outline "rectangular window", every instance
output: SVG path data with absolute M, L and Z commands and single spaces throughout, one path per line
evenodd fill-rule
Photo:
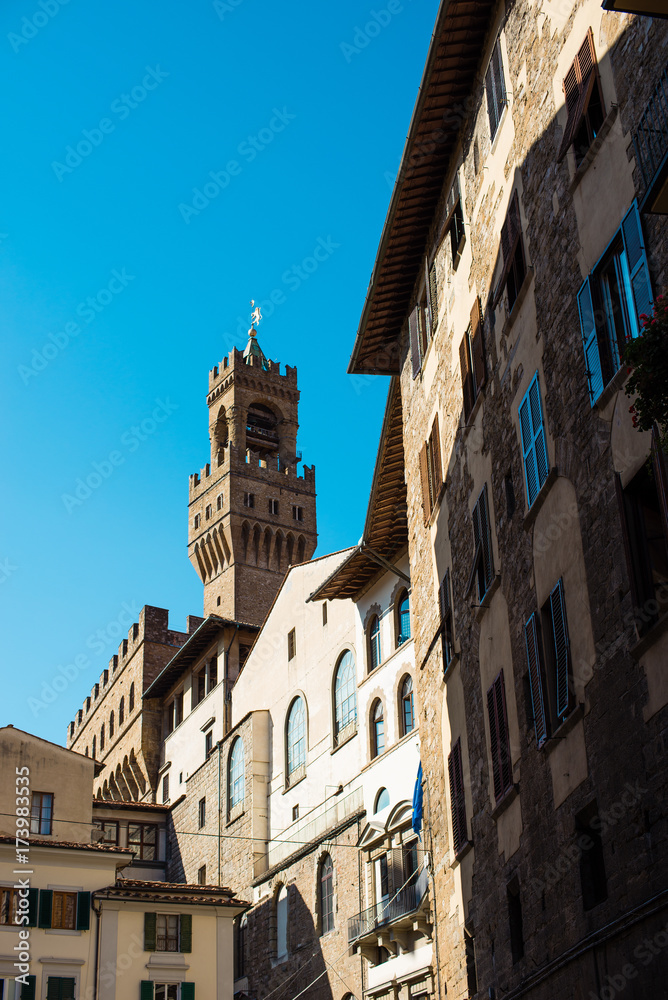
M 119 825 L 117 821 L 96 821 L 94 826 L 102 832 L 102 836 L 100 843 L 111 845 L 119 845 Z
M 74 1000 L 75 995 L 76 979 L 69 977 L 60 977 L 48 976 L 47 981 L 46 1000 Z
M 208 520 L 211 518 L 212 514 L 212 507 L 211 505 L 207 505 L 205 509 L 205 519 Z
M 439 599 L 442 627 L 442 650 L 444 671 L 448 668 L 452 660 L 454 653 L 453 626 L 453 614 L 451 592 L 450 570 L 448 569 L 443 578 L 439 590 Z
M 508 212 L 501 230 L 501 247 L 503 259 L 503 266 L 500 279 L 495 291 L 492 303 L 493 308 L 496 308 L 505 289 L 507 293 L 508 313 L 512 312 L 513 308 L 526 274 L 526 262 L 522 234 L 518 195 L 515 191 L 510 202 Z
M 296 654 L 296 632 L 293 627 L 288 634 L 287 640 L 288 646 L 288 660 L 293 659 Z
M 179 952 L 179 914 L 156 914 L 156 951 L 169 952 Z
M 486 371 L 482 317 L 479 297 L 476 297 L 471 312 L 471 322 L 460 344 L 460 369 L 462 384 L 465 422 L 468 422 L 470 414 L 486 380 Z
M 469 593 L 475 580 L 477 584 L 477 593 L 479 604 L 482 603 L 493 579 L 494 573 L 491 532 L 486 483 L 477 500 L 472 513 L 472 517 L 474 548 L 474 556 L 473 565 L 466 593 Z
M 169 802 L 169 774 L 163 775 L 162 786 L 162 799 L 163 803 Z
M 194 528 L 195 529 L 199 529 L 201 521 L 201 516 L 199 513 L 194 516 L 194 522 L 193 520 Z
M 39 835 L 48 836 L 52 835 L 53 811 L 53 793 L 33 792 L 31 804 L 31 820 L 30 833 Z
M 507 887 L 507 896 L 509 923 L 512 963 L 515 964 L 524 956 L 524 942 L 523 933 L 522 910 L 518 879 L 515 878 Z
M 492 763 L 492 774 L 495 799 L 497 803 L 512 786 L 513 782 L 509 735 L 507 718 L 503 669 L 499 674 L 487 692 L 487 702 Z
M 213 750 L 213 733 L 210 729 L 205 735 L 205 755 L 208 759 Z
M 465 233 L 459 177 L 458 172 L 454 178 L 446 206 L 446 217 L 440 233 L 439 243 L 449 235 L 450 241 L 452 269 L 456 271 L 465 242 Z
M 579 862 L 583 909 L 588 911 L 607 899 L 607 882 L 602 841 L 600 830 L 604 826 L 598 815 L 597 804 L 595 800 L 575 816 L 575 830 L 579 852 Z
M 184 702 L 183 692 L 181 692 L 174 697 L 174 727 L 178 726 L 183 720 L 183 700 Z
M 458 739 L 448 757 L 448 767 L 453 829 L 453 849 L 456 858 L 468 843 L 463 772 L 461 746 L 461 739 Z
M 587 36 L 563 81 L 563 86 L 567 111 L 567 121 L 557 159 L 560 163 L 571 144 L 574 149 L 577 167 L 581 163 L 594 140 L 598 134 L 605 117 L 604 107 L 594 48 L 593 35 L 590 27 Z
M 431 277 L 427 259 L 425 257 L 425 283 L 417 302 L 409 317 L 408 323 L 413 375 L 414 379 L 421 370 L 422 364 L 432 338 L 433 325 L 437 319 L 437 313 L 432 317 L 433 308 L 438 308 L 437 294 L 436 273 L 432 264 L 433 278 Z
M 197 704 L 203 700 L 206 693 L 206 678 L 205 671 L 203 668 L 194 678 L 193 688 L 195 696 L 195 704 Z
M 17 889 L 3 887 L 0 891 L 0 925 L 17 925 L 19 914 L 19 890 Z
M 292 820 L 295 821 L 299 818 L 299 805 L 297 804 L 292 807 Z
M 475 936 L 466 928 L 464 929 L 467 982 L 469 996 L 472 997 L 478 992 L 477 975 L 475 952 Z
M 269 499 L 268 504 L 269 502 L 269 513 L 273 515 L 279 515 L 279 503 L 278 499 Z
M 200 829 L 204 827 L 206 822 L 206 798 L 204 797 L 199 800 L 198 807 L 198 825 Z
M 577 298 L 590 400 L 592 407 L 605 387 L 621 366 L 627 341 L 638 336 L 640 331 L 639 318 L 641 314 L 651 315 L 652 292 L 643 235 L 637 205 L 635 201 L 624 218 L 620 228 L 600 260 L 581 286 Z
M 52 906 L 51 927 L 61 929 L 76 929 L 77 897 L 77 892 L 65 892 L 53 891 Z
M 549 465 L 541 402 L 539 377 L 537 371 L 519 406 L 519 419 L 528 508 L 532 506 L 548 475 Z
M 248 508 L 254 508 L 255 504 L 255 494 L 246 492 L 244 494 L 244 506 Z
M 485 87 L 487 98 L 487 106 L 490 129 L 490 137 L 493 141 L 499 126 L 502 113 L 507 101 L 500 43 L 501 39 L 497 38 L 485 78 Z
M 292 508 L 292 515 L 293 519 L 300 522 L 303 521 L 303 507 L 294 505 Z
M 223 494 L 219 494 L 216 502 L 217 510 L 219 511 L 222 509 L 223 505 Z
M 422 489 L 424 520 L 426 525 L 440 497 L 443 484 L 438 413 L 432 425 L 432 431 L 428 440 L 423 446 L 420 453 L 420 465 Z
M 217 667 L 217 657 L 213 656 L 209 662 L 208 671 L 208 681 L 207 694 L 218 684 Z
M 327 601 L 324 601 L 322 607 L 322 623 L 324 627 L 327 623 L 328 618 Z
M 157 826 L 154 824 L 128 824 L 128 847 L 132 848 L 136 854 L 135 860 L 157 860 Z
M 202 865 L 198 870 L 197 877 L 197 883 L 200 885 L 206 885 L 206 865 Z
M 100 731 L 100 751 L 104 750 L 105 744 L 105 726 L 103 722 Z
M 181 991 L 178 983 L 153 983 L 149 981 L 148 984 L 153 991 L 148 995 L 155 1000 L 185 1000 L 185 994 Z M 142 993 L 141 1000 L 144 1000 L 144 994 Z

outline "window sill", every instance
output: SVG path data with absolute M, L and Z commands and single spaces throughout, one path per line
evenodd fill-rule
M 603 411 L 611 400 L 622 387 L 626 381 L 628 374 L 626 365 L 622 364 L 620 368 L 604 388 L 592 405 Z
M 459 650 L 456 650 L 453 654 L 448 665 L 444 668 L 443 677 L 444 682 L 448 681 L 459 661 Z
M 501 336 L 506 337 L 514 324 L 523 303 L 528 293 L 529 288 L 533 281 L 533 269 L 531 265 L 527 265 L 527 271 L 511 309 L 507 315 L 502 329 Z
M 302 767 L 299 771 L 294 773 L 286 783 L 282 794 L 286 794 L 288 792 L 293 790 L 299 783 L 305 779 L 306 775 L 306 768 Z
M 442 499 L 445 492 L 446 484 L 444 480 L 442 484 L 437 497 L 436 498 L 428 519 L 425 526 L 426 528 L 430 528 L 433 524 L 439 512 Z M 405 643 L 400 644 L 405 646 Z
M 641 658 L 656 641 L 668 631 L 668 613 L 664 613 L 636 643 L 630 650 L 630 654 L 636 662 Z
M 501 815 L 519 795 L 519 783 L 513 783 L 497 803 L 492 811 L 491 816 L 492 819 L 495 823 Z
M 477 622 L 480 622 L 485 612 L 490 605 L 492 598 L 498 589 L 499 589 L 501 578 L 500 574 L 496 574 L 494 578 L 487 590 L 480 604 L 476 607 L 475 616 Z
M 539 513 L 552 486 L 556 481 L 558 477 L 558 469 L 554 465 L 550 470 L 547 477 L 535 499 L 524 518 L 523 526 L 525 531 L 530 530 L 534 523 Z
M 245 810 L 244 803 L 238 803 L 229 810 L 229 811 L 226 823 L 227 828 L 233 824 L 245 814 Z
M 570 732 L 575 726 L 584 716 L 584 705 L 581 702 L 572 709 L 570 713 L 559 725 L 552 734 L 542 745 L 539 750 L 548 756 L 556 749 L 559 741 L 565 739 Z
M 71 936 L 81 936 L 83 932 L 79 930 L 68 928 L 44 928 L 46 934 L 50 935 Z
M 578 186 L 594 160 L 612 126 L 617 115 L 617 106 L 613 106 L 603 122 L 598 134 L 581 163 L 576 169 L 573 177 L 569 186 L 569 193 L 572 195 Z
M 450 869 L 454 869 L 460 865 L 463 860 L 473 847 L 473 840 L 467 840 L 466 842 L 455 855 L 453 860 L 450 865 Z
M 335 753 L 348 743 L 358 735 L 358 730 L 356 725 L 355 728 L 347 735 L 343 739 L 337 740 L 336 744 L 330 751 L 330 755 Z

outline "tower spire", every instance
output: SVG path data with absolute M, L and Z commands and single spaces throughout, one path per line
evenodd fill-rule
M 252 310 L 251 315 L 251 326 L 248 332 L 249 340 L 243 353 L 243 357 L 246 364 L 263 368 L 264 370 L 268 370 L 268 365 L 267 360 L 261 348 L 257 339 L 257 327 L 262 319 L 260 306 L 255 306 L 255 300 L 250 300 Z

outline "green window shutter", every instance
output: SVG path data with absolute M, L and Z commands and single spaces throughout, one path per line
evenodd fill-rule
M 75 1000 L 75 990 L 76 982 L 74 978 L 68 978 L 61 978 L 61 1000 Z
M 192 950 L 192 916 L 189 914 L 182 914 L 180 917 L 180 949 L 181 953 L 190 953 Z
M 181 986 L 181 1000 L 195 1000 L 195 984 L 191 982 L 183 982 Z
M 648 265 L 637 205 L 635 201 L 624 218 L 621 225 L 624 246 L 628 263 L 633 300 L 633 306 L 629 303 L 630 311 L 634 311 L 636 320 L 642 314 L 651 317 L 652 313 L 652 293 Z
M 27 975 L 27 983 L 22 983 L 21 987 L 20 1000 L 35 1000 L 36 994 L 36 975 Z
M 61 985 L 62 981 L 60 977 L 49 976 L 47 980 L 47 996 L 46 1000 L 62 1000 L 62 990 Z
M 50 890 L 40 890 L 39 901 L 39 907 L 38 926 L 41 928 L 51 928 L 52 918 L 52 912 L 53 892 Z
M 156 913 L 146 912 L 144 916 L 144 951 L 156 951 L 156 926 L 157 922 L 156 917 Z
M 29 891 L 29 898 L 28 927 L 36 927 L 38 922 L 38 912 L 39 890 L 35 888 L 31 888 Z
M 536 743 L 538 747 L 542 746 L 547 736 L 547 730 L 545 708 L 543 694 L 539 649 L 536 625 L 536 615 L 532 614 L 526 623 L 524 628 L 533 714 L 535 727 Z
M 585 357 L 586 372 L 591 406 L 593 406 L 603 389 L 604 384 L 595 318 L 592 299 L 590 278 L 588 277 L 580 288 L 577 297 L 582 339 Z
M 77 895 L 77 903 L 76 926 L 76 930 L 89 930 L 90 926 L 90 919 L 91 897 L 90 892 L 79 892 Z
M 140 988 L 140 1000 L 153 1000 L 154 996 L 154 983 L 151 981 L 141 981 Z

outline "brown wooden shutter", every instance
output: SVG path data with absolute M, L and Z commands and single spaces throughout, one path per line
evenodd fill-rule
M 433 334 L 436 322 L 436 316 L 432 314 L 432 306 L 430 294 L 430 279 L 428 259 L 425 256 L 424 265 L 425 289 L 426 306 L 425 312 L 428 325 L 427 330 L 426 343 L 427 345 Z
M 480 391 L 486 380 L 486 371 L 484 355 L 483 332 L 480 302 L 479 297 L 476 297 L 471 313 L 471 346 L 473 373 L 476 391 L 476 396 Z
M 556 161 L 561 162 L 573 140 L 585 113 L 594 87 L 596 83 L 596 59 L 592 32 L 590 27 L 586 38 L 579 51 L 563 82 L 564 93 L 567 112 L 567 121 Z
M 487 699 L 490 733 L 490 740 L 492 761 L 493 783 L 495 798 L 497 802 L 510 787 L 512 783 L 512 771 L 508 733 L 503 674 L 503 669 L 488 690 Z
M 434 331 L 438 322 L 438 293 L 436 275 L 436 266 L 434 262 L 429 271 L 429 296 L 433 325 Z
M 521 225 L 519 207 L 518 193 L 515 189 L 510 202 L 507 215 L 501 230 L 501 247 L 504 261 L 502 273 L 494 295 L 492 304 L 495 309 L 505 287 L 521 234 Z
M 428 462 L 427 449 L 427 445 L 425 442 L 420 451 L 420 468 L 422 492 L 422 500 L 425 524 L 427 523 L 431 514 L 431 508 L 429 482 Z
M 631 597 L 634 609 L 639 607 L 638 592 L 638 588 L 635 577 L 634 566 L 629 529 L 624 491 L 621 481 L 621 477 L 619 473 L 615 473 L 615 486 L 619 509 L 620 523 L 627 566 L 630 588 Z
M 416 305 L 409 317 L 409 334 L 413 379 L 417 376 L 421 369 L 421 360 L 418 317 L 419 306 Z
M 461 742 L 459 738 L 453 747 L 448 759 L 448 766 L 451 801 L 453 832 L 453 849 L 456 857 L 468 841 L 467 832 L 461 746 Z
M 465 422 L 467 422 L 473 406 L 473 394 L 472 375 L 469 364 L 468 341 L 468 334 L 465 334 L 461 341 L 459 350 L 464 410 L 464 414 Z
M 433 423 L 431 439 L 432 443 L 433 473 L 434 484 L 433 482 L 434 504 L 439 496 L 443 482 L 441 452 L 438 413 L 436 415 Z

